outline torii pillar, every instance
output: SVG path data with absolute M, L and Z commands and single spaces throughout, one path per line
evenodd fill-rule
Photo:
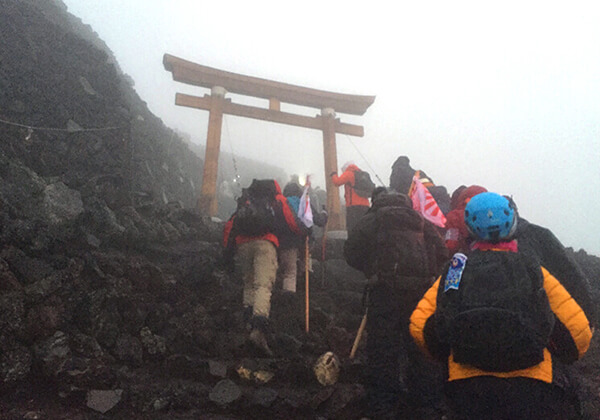
M 216 191 L 217 187 L 218 163 L 219 158 L 225 94 L 225 89 L 219 86 L 215 86 L 211 90 L 208 129 L 201 192 L 197 204 L 200 210 L 212 216 L 216 215 L 218 210 L 218 203 Z
M 209 120 L 202 186 L 198 206 L 201 211 L 212 216 L 217 215 L 217 186 L 218 162 L 223 114 L 227 114 L 320 130 L 323 134 L 325 176 L 327 196 L 327 208 L 329 215 L 328 230 L 340 230 L 344 228 L 338 189 L 332 182 L 329 174 L 337 170 L 336 133 L 361 137 L 365 134 L 362 126 L 343 123 L 336 117 L 336 112 L 363 115 L 374 100 L 375 96 L 347 95 L 308 88 L 232 73 L 204 66 L 165 54 L 163 60 L 165 69 L 172 72 L 175 81 L 211 89 L 211 94 L 200 97 L 177 93 L 175 104 L 209 111 Z M 269 101 L 269 109 L 233 103 L 224 96 L 228 92 L 265 99 Z M 320 109 L 322 114 L 312 117 L 280 111 L 281 102 Z
M 332 230 L 336 230 L 343 229 L 343 220 L 341 216 L 341 208 L 338 188 L 333 183 L 330 174 L 337 171 L 338 166 L 337 161 L 336 134 L 335 133 L 335 111 L 331 108 L 324 108 L 321 113 L 323 124 L 323 139 L 324 161 L 327 197 L 327 208 L 329 216 L 328 223 Z

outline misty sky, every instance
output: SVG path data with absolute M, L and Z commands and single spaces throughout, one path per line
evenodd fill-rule
M 363 117 L 338 114 L 342 121 L 365 126 L 365 138 L 337 137 L 339 166 L 350 159 L 387 183 L 393 161 L 400 155 L 410 156 L 412 167 L 424 169 L 437 184 L 445 185 L 450 193 L 460 184 L 480 184 L 497 193 L 513 195 L 522 216 L 553 231 L 564 244 L 600 256 L 600 231 L 596 221 L 600 216 L 600 19 L 600 11 L 595 1 L 547 2 L 444 2 L 244 1 L 148 0 L 64 0 L 71 12 L 93 27 L 114 53 L 123 71 L 134 79 L 136 90 L 154 113 L 170 126 L 190 133 L 199 144 L 205 142 L 209 112 L 174 106 L 176 91 L 202 96 L 210 91 L 174 82 L 161 63 L 164 52 L 222 70 L 340 93 L 377 95 L 374 103 Z M 289 173 L 313 173 L 317 184 L 323 185 L 322 132 L 225 115 L 221 149 L 280 165 Z M 228 94 L 232 101 L 267 107 L 267 102 Z M 314 116 L 319 110 L 282 105 L 282 110 Z

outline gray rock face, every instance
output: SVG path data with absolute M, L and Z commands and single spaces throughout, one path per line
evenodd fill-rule
M 69 189 L 63 182 L 56 182 L 45 187 L 43 194 L 43 203 L 46 213 L 47 220 L 52 224 L 57 224 L 72 220 L 79 216 L 84 212 L 84 208 L 79 191 Z
M 209 370 L 210 374 L 216 377 L 218 377 L 225 378 L 227 374 L 227 364 L 222 362 L 211 360 L 209 362 Z
M 42 206 L 41 198 L 46 185 L 45 181 L 33 170 L 25 166 L 19 161 L 10 160 L 7 156 L 0 154 L 0 191 L 3 201 L 15 214 L 24 219 L 41 219 L 40 209 Z
M 29 349 L 12 338 L 4 338 L 0 344 L 0 381 L 7 386 L 23 380 L 30 374 L 33 358 Z
M 270 388 L 258 388 L 253 394 L 251 402 L 260 406 L 265 407 L 270 407 L 276 400 L 278 396 L 278 392 L 274 389 Z
M 115 344 L 114 351 L 115 356 L 120 360 L 124 362 L 129 363 L 135 366 L 140 366 L 143 359 L 143 346 L 139 339 L 128 334 L 122 334 L 117 340 Z
M 210 400 L 220 405 L 224 405 L 229 404 L 239 399 L 242 394 L 240 389 L 235 383 L 227 379 L 225 379 L 218 382 L 212 390 L 209 395 Z
M 71 357 L 71 351 L 69 345 L 68 337 L 63 331 L 57 331 L 54 335 L 37 343 L 34 348 L 35 352 L 36 360 L 42 362 L 42 368 L 47 375 L 51 377 L 56 377 L 63 373 L 63 367 L 65 366 L 65 362 Z
M 91 390 L 87 393 L 86 404 L 90 409 L 97 411 L 103 414 L 107 412 L 116 406 L 121 400 L 123 389 L 117 389 L 115 390 Z
M 166 342 L 164 338 L 154 334 L 151 331 L 148 327 L 143 327 L 140 333 L 140 338 L 142 343 L 145 350 L 149 355 L 154 356 L 164 355 L 166 352 Z
M 21 293 L 13 292 L 0 295 L 0 311 L 2 315 L 0 318 L 0 335 L 10 335 L 22 331 L 24 325 L 25 307 L 24 295 Z

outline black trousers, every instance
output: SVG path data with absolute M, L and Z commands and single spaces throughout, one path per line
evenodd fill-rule
M 432 407 L 441 405 L 443 398 L 443 368 L 426 359 L 410 336 L 408 329 L 409 318 L 426 289 L 398 290 L 384 283 L 378 283 L 370 289 L 368 301 L 367 330 L 367 362 L 368 368 L 366 389 L 370 417 L 375 420 L 384 419 L 409 418 L 414 419 L 411 413 L 422 407 Z
M 448 403 L 456 415 L 456 419 L 465 420 L 567 420 L 580 418 L 577 410 L 560 387 L 530 378 L 500 378 L 487 376 L 447 382 L 445 390 Z
M 367 206 L 347 206 L 346 209 L 346 230 L 349 232 L 356 224 L 361 217 L 368 211 L 369 207 Z

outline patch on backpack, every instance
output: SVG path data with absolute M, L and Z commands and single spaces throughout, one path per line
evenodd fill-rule
M 463 272 L 467 261 L 467 256 L 461 253 L 456 253 L 452 258 L 448 271 L 446 275 L 444 287 L 444 293 L 451 289 L 458 290 Z

